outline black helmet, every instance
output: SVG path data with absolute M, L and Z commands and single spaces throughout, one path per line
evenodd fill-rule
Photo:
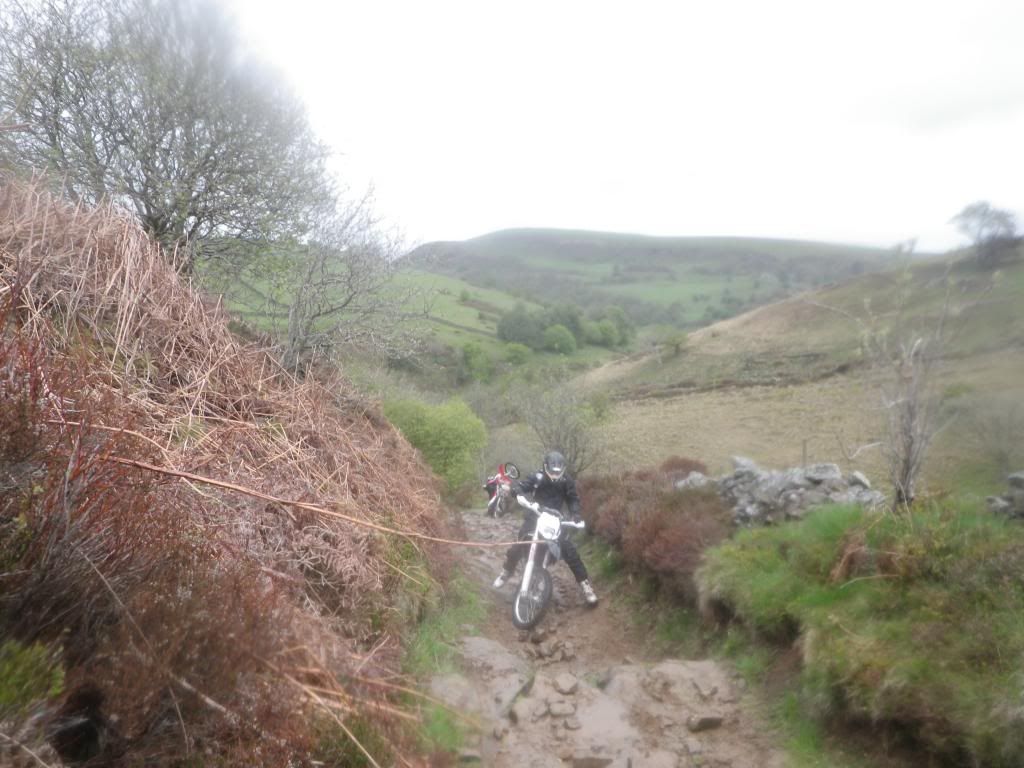
M 543 457 L 543 469 L 545 473 L 551 480 L 556 481 L 560 480 L 564 474 L 566 467 L 566 461 L 563 455 L 557 451 L 550 451 Z

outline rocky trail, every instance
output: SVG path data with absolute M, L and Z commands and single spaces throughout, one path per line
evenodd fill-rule
M 459 640 L 460 672 L 433 678 L 430 693 L 462 712 L 475 726 L 460 755 L 460 763 L 509 768 L 521 766 L 591 768 L 688 768 L 695 766 L 722 768 L 782 768 L 786 762 L 757 703 L 734 674 L 714 661 L 659 657 L 645 628 L 637 625 L 622 597 L 598 581 L 599 606 L 589 608 L 563 562 L 554 567 L 554 602 L 538 627 L 530 632 L 518 632 L 511 623 L 511 604 L 518 579 L 514 578 L 499 592 L 489 586 L 499 569 L 504 550 L 480 550 L 465 555 L 465 572 L 479 587 L 490 609 L 482 627 L 470 630 Z M 491 520 L 478 511 L 465 511 L 462 516 L 467 536 L 473 540 L 508 541 L 516 536 L 519 517 Z

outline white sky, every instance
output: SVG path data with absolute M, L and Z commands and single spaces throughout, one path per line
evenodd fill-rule
M 249 38 L 296 86 L 321 137 L 339 153 L 338 169 L 355 189 L 374 183 L 378 209 L 414 242 L 466 238 L 503 228 L 525 226 L 597 229 L 663 235 L 735 235 L 806 238 L 887 246 L 917 236 L 920 250 L 946 249 L 962 241 L 947 220 L 978 198 L 1015 211 L 1024 225 L 1024 3 L 1019 0 L 755 0 L 515 2 L 230 0 Z

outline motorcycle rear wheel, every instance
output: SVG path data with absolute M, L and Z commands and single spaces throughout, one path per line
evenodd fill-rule
M 517 592 L 513 606 L 512 622 L 517 629 L 531 629 L 541 620 L 551 599 L 553 588 L 551 576 L 546 569 L 538 567 L 533 570 L 533 580 L 525 598 L 521 593 Z

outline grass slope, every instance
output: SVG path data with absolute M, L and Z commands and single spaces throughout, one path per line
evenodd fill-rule
M 850 275 L 884 268 L 892 253 L 881 249 L 800 241 L 742 238 L 664 238 L 584 231 L 521 229 L 501 231 L 466 241 L 429 243 L 414 251 L 410 259 L 428 270 L 462 278 L 475 285 L 494 287 L 551 302 L 571 301 L 589 308 L 617 304 L 626 308 L 640 324 L 663 322 L 693 326 L 735 314 L 739 311 Z
M 907 264 L 903 269 L 865 275 L 760 308 L 691 333 L 686 348 L 675 355 L 662 350 L 601 379 L 602 383 L 628 396 L 669 395 L 682 391 L 719 387 L 725 384 L 774 384 L 807 381 L 861 364 L 862 334 L 871 331 L 933 329 L 949 301 L 950 339 L 945 353 L 956 358 L 1024 346 L 1024 261 L 1018 260 L 996 271 L 979 269 L 972 260 L 962 258 L 952 264 L 944 258 Z
M 751 630 L 788 648 L 796 640 L 801 658 L 799 708 L 817 717 L 859 720 L 963 765 L 1021 766 L 1019 659 L 1024 651 L 1024 585 L 1020 578 L 1024 535 L 1019 525 L 968 509 L 947 506 L 916 509 L 910 516 L 876 516 L 855 508 L 823 508 L 798 524 L 747 531 L 709 552 L 698 577 L 704 603 L 726 606 Z
M 417 269 L 405 269 L 396 274 L 395 283 L 399 289 L 416 288 L 429 297 L 429 314 L 422 322 L 429 339 L 458 351 L 468 342 L 478 343 L 495 363 L 505 360 L 506 343 L 497 337 L 497 325 L 502 314 L 521 304 L 531 311 L 539 311 L 542 306 L 532 301 L 519 299 L 509 293 L 493 288 L 484 288 L 458 278 Z M 570 356 L 541 351 L 535 352 L 532 358 L 539 363 L 552 363 L 560 361 L 584 365 L 600 363 L 614 357 L 614 351 L 585 344 Z

